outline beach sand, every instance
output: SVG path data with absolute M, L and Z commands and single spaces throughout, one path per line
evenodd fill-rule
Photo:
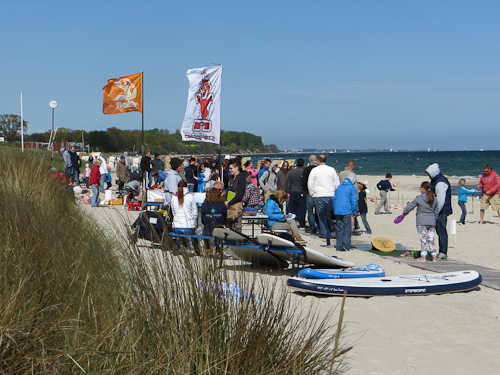
M 397 297 L 347 298 L 344 315 L 344 344 L 354 346 L 347 356 L 349 368 L 347 375 L 375 374 L 497 374 L 500 367 L 500 346 L 497 341 L 500 331 L 500 291 L 483 286 L 470 292 L 427 296 Z M 432 273 L 401 262 L 399 257 L 380 256 L 366 251 L 374 237 L 384 237 L 393 240 L 399 249 L 419 250 L 420 246 L 415 224 L 415 210 L 399 224 L 393 224 L 394 218 L 402 213 L 401 206 L 414 199 L 419 193 L 420 182 L 427 180 L 424 176 L 394 176 L 391 182 L 397 182 L 400 190 L 390 193 L 392 215 L 374 215 L 375 202 L 369 202 L 367 219 L 372 229 L 373 235 L 352 236 L 359 249 L 341 253 L 322 247 L 325 241 L 317 236 L 304 234 L 308 247 L 354 262 L 358 266 L 374 263 L 384 268 L 387 276 Z M 466 225 L 456 227 L 456 242 L 454 235 L 449 235 L 448 255 L 450 259 L 500 270 L 500 257 L 498 246 L 500 220 L 490 208 L 485 215 L 485 224 L 478 225 L 480 201 L 469 198 Z M 120 228 L 136 219 L 137 213 L 123 210 L 118 206 L 91 209 L 87 204 L 81 206 L 112 234 L 116 233 L 115 224 Z M 335 324 L 340 309 L 341 297 L 320 297 L 290 292 L 291 296 L 304 309 L 309 309 L 312 303 L 316 303 L 322 313 L 336 308 L 332 323 Z M 384 176 L 360 176 L 357 181 L 368 181 L 370 192 L 366 195 L 371 198 L 376 192 L 375 184 Z M 455 195 L 451 198 L 454 212 L 447 221 L 459 219 L 461 212 Z M 280 283 L 286 288 L 287 275 L 275 276 L 266 274 L 265 277 Z M 450 182 L 456 186 L 458 178 L 450 176 Z M 467 185 L 477 184 L 478 180 L 469 179 Z

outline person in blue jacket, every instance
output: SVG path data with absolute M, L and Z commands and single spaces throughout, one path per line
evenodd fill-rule
M 358 202 L 358 196 L 356 186 L 356 177 L 353 173 L 346 178 L 342 184 L 337 187 L 333 200 L 333 209 L 335 216 L 337 228 L 336 243 L 336 251 L 347 251 L 352 248 L 351 241 L 352 230 L 351 219 L 352 215 L 357 216 L 358 214 L 357 208 Z
M 264 210 L 264 214 L 268 216 L 267 220 L 268 226 L 271 230 L 286 230 L 295 237 L 295 242 L 305 242 L 300 235 L 298 227 L 296 222 L 293 218 L 294 214 L 290 214 L 285 216 L 282 212 L 281 206 L 283 202 L 285 202 L 287 198 L 287 193 L 283 191 L 279 191 L 274 194 L 271 194 L 269 198 L 267 199 Z
M 463 225 L 465 225 L 465 220 L 467 212 L 465 205 L 466 202 L 467 204 L 467 194 L 472 195 L 478 192 L 474 189 L 467 189 L 463 186 L 467 183 L 465 179 L 460 179 L 459 181 L 458 194 L 458 204 L 462 211 L 462 213 L 459 221 L 458 224 Z

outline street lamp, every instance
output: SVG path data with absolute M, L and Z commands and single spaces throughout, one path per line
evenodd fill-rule
M 58 103 L 55 99 L 53 99 L 49 101 L 49 107 L 52 108 L 52 133 L 50 134 L 54 134 L 54 116 L 55 108 L 57 107 Z M 54 140 L 52 140 L 52 160 L 54 157 L 54 145 L 53 147 Z

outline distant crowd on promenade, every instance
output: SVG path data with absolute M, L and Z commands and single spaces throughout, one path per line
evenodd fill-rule
M 351 235 L 372 234 L 367 218 L 368 209 L 365 183 L 357 181 L 354 161 L 349 161 L 340 173 L 328 165 L 326 154 L 310 155 L 307 162 L 302 158 L 296 159 L 291 166 L 289 161 L 264 159 L 255 166 L 251 159 L 227 155 L 220 161 L 218 156 L 204 157 L 171 158 L 167 164 L 161 154 L 146 151 L 136 167 L 126 151 L 116 164 L 116 178 L 114 182 L 120 190 L 161 189 L 164 193 L 166 206 L 179 205 L 179 195 L 182 201 L 190 201 L 189 195 L 198 192 L 205 192 L 212 204 L 218 211 L 219 223 L 229 224 L 234 230 L 241 231 L 243 215 L 265 214 L 270 229 L 286 230 L 299 242 L 304 242 L 300 230 L 325 238 L 325 247 L 332 247 L 331 238 L 336 238 L 335 250 L 344 251 L 352 250 Z M 446 259 L 448 243 L 446 226 L 448 216 L 452 213 L 451 202 L 451 186 L 436 164 L 432 164 L 425 171 L 430 179 L 428 188 L 419 192 L 427 197 L 419 205 L 413 200 L 404 216 L 417 207 L 417 227 L 424 257 L 429 249 L 433 259 Z M 91 206 L 98 207 L 99 194 L 113 185 L 109 164 L 103 155 L 90 159 L 83 169 L 81 157 L 72 146 L 69 150 L 60 149 L 65 170 L 53 175 L 65 178 L 70 185 L 84 185 L 92 190 Z M 478 188 L 483 191 L 479 223 L 483 223 L 485 211 L 490 206 L 500 215 L 499 178 L 489 165 L 485 164 Z M 381 197 L 374 214 L 390 214 L 387 202 L 387 192 L 395 189 L 391 183 L 392 174 L 388 173 L 377 185 Z M 465 189 L 465 180 L 461 179 L 458 188 L 459 203 L 462 213 L 459 224 L 465 225 L 466 211 L 464 207 L 468 194 L 475 194 L 477 190 Z M 436 213 L 435 218 L 425 221 L 425 228 L 420 227 L 418 218 L 426 209 L 425 205 L 429 205 Z M 434 232 L 439 238 L 439 250 L 434 250 Z M 363 223 L 365 231 L 361 231 L 358 219 Z

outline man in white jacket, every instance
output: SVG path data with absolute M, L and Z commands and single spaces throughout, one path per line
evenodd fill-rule
M 340 185 L 339 178 L 334 168 L 326 165 L 326 155 L 320 154 L 318 157 L 318 166 L 312 169 L 309 175 L 307 187 L 314 201 L 316 212 L 319 217 L 321 231 L 323 236 L 327 239 L 327 246 L 329 246 L 332 227 L 332 203 L 336 188 Z
M 104 188 L 105 182 L 108 172 L 107 168 L 106 159 L 102 156 L 98 156 L 99 160 L 101 160 L 101 164 L 99 168 L 100 176 L 100 184 L 99 191 L 100 193 L 104 193 Z

